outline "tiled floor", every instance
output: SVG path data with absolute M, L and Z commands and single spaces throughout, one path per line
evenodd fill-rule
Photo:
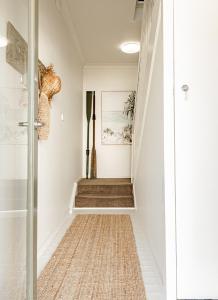
M 136 244 L 140 261 L 141 268 L 147 297 L 147 300 L 165 300 L 164 291 L 160 276 L 156 267 L 154 259 L 152 255 L 145 237 L 139 225 L 134 213 L 131 216 L 136 242 Z

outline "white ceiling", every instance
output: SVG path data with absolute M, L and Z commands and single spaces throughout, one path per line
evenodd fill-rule
M 77 45 L 86 64 L 115 64 L 136 63 L 139 55 L 135 54 L 128 55 L 121 52 L 119 46 L 122 42 L 129 41 L 140 41 L 141 21 L 139 20 L 134 21 L 133 15 L 134 16 L 136 0 L 57 0 L 56 2 L 70 28 L 72 36 L 77 43 Z

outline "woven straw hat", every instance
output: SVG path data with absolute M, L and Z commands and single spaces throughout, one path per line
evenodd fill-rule
M 60 92 L 61 88 L 61 81 L 60 77 L 55 74 L 52 64 L 50 66 L 46 68 L 42 77 L 41 86 L 41 92 L 42 92 L 46 95 L 47 95 L 49 102 L 51 102 L 53 96 L 59 92 Z

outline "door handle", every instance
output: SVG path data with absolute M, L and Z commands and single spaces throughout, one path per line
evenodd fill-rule
M 20 122 L 19 121 L 18 126 L 23 127 L 28 127 L 28 122 Z
M 40 128 L 44 126 L 44 123 L 40 122 L 36 120 L 34 123 L 34 125 L 35 129 L 36 129 Z M 28 127 L 29 125 L 29 123 L 27 122 L 20 122 L 19 121 L 18 126 L 23 127 Z

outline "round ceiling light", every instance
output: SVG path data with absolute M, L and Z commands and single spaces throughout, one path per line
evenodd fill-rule
M 8 43 L 8 41 L 6 37 L 0 36 L 0 48 L 6 47 Z
M 138 42 L 126 42 L 122 44 L 121 44 L 120 48 L 122 52 L 129 54 L 131 54 L 138 53 L 140 50 L 140 43 Z

